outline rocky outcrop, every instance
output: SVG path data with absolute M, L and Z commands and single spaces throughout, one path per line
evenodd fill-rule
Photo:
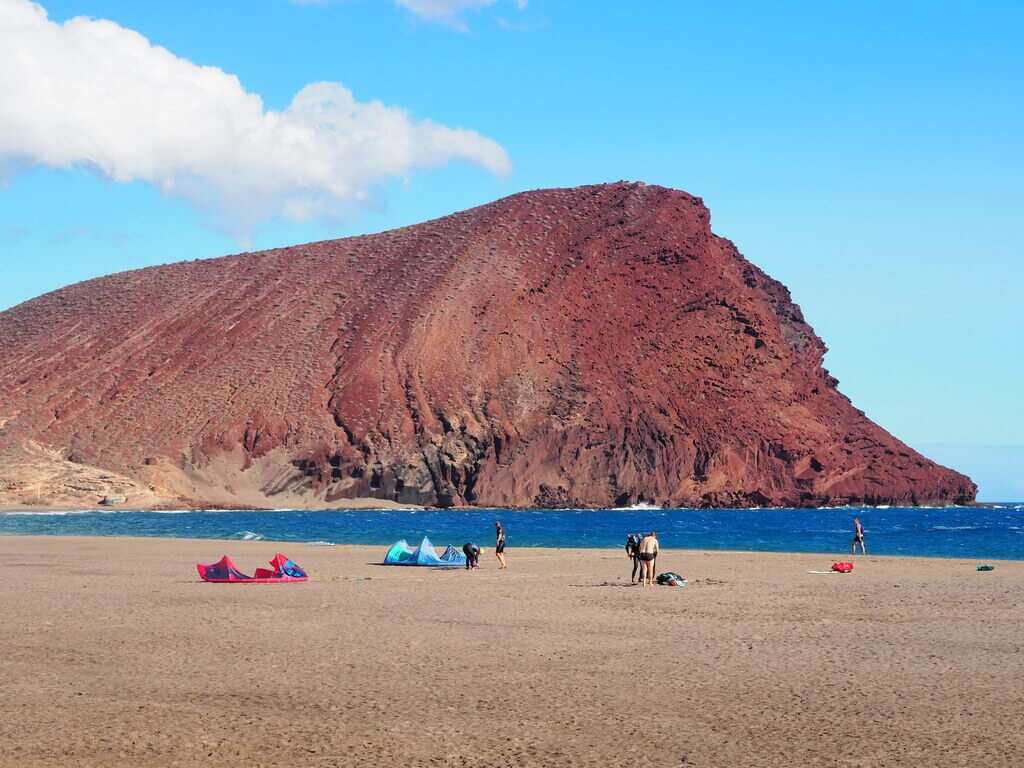
M 623 183 L 525 193 L 435 221 L 374 235 L 139 270 L 73 285 L 0 313 L 0 444 L 8 450 L 33 442 L 194 504 L 237 500 L 274 507 L 284 497 L 330 506 L 358 496 L 427 505 L 606 506 L 648 501 L 682 506 L 737 506 L 965 502 L 975 497 L 971 480 L 926 459 L 871 422 L 842 395 L 821 362 L 825 349 L 783 287 L 741 256 L 732 243 L 711 233 L 709 212 L 695 196 L 659 187 Z

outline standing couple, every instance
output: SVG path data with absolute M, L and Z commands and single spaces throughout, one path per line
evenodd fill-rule
M 500 521 L 495 521 L 496 540 L 495 551 L 495 555 L 500 563 L 499 570 L 507 568 L 504 551 L 505 551 L 505 534 Z M 479 568 L 478 560 L 480 552 L 479 546 L 472 542 L 468 542 L 463 546 L 463 551 L 466 556 L 466 570 Z
M 626 553 L 633 561 L 633 567 L 631 577 L 631 583 L 645 586 L 654 584 L 656 564 L 656 559 L 659 549 L 656 531 L 652 531 L 645 536 L 634 534 L 629 535 L 626 545 Z M 637 576 L 638 570 L 640 579 L 637 583 Z

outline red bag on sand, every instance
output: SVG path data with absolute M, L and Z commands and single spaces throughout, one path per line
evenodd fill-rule
M 837 562 L 832 564 L 831 570 L 842 573 L 848 573 L 852 571 L 854 567 L 852 563 L 848 562 Z

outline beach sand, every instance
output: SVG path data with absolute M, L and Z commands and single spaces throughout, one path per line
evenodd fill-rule
M 0 766 L 35 766 L 1024 766 L 1024 562 L 999 562 L 994 572 L 978 573 L 973 561 L 858 556 L 853 575 L 811 575 L 837 558 L 820 555 L 663 552 L 658 565 L 692 580 L 685 588 L 630 588 L 628 562 L 621 550 L 509 550 L 510 571 L 500 571 L 490 549 L 475 573 L 378 566 L 386 548 L 153 539 L 0 537 Z M 194 562 L 214 562 L 226 551 L 245 572 L 267 562 L 278 549 L 309 569 L 311 582 L 294 585 L 213 585 L 198 582 Z

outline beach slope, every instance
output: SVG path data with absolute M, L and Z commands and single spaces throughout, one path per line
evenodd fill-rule
M 620 551 L 511 550 L 509 572 L 498 572 L 490 551 L 478 573 L 380 567 L 384 548 L 212 541 L 0 537 L 4 581 L 0 603 L 0 765 L 35 766 L 620 766 L 812 766 L 1023 765 L 1024 702 L 1021 692 L 1023 562 L 1000 562 L 994 572 L 978 573 L 971 561 L 862 557 L 851 576 L 809 574 L 832 560 L 819 555 L 664 552 L 659 564 L 692 580 L 685 588 L 630 588 L 627 560 Z M 226 552 L 247 572 L 272 557 L 279 548 L 309 570 L 311 582 L 295 585 L 213 585 L 197 582 L 195 562 L 213 562 Z

